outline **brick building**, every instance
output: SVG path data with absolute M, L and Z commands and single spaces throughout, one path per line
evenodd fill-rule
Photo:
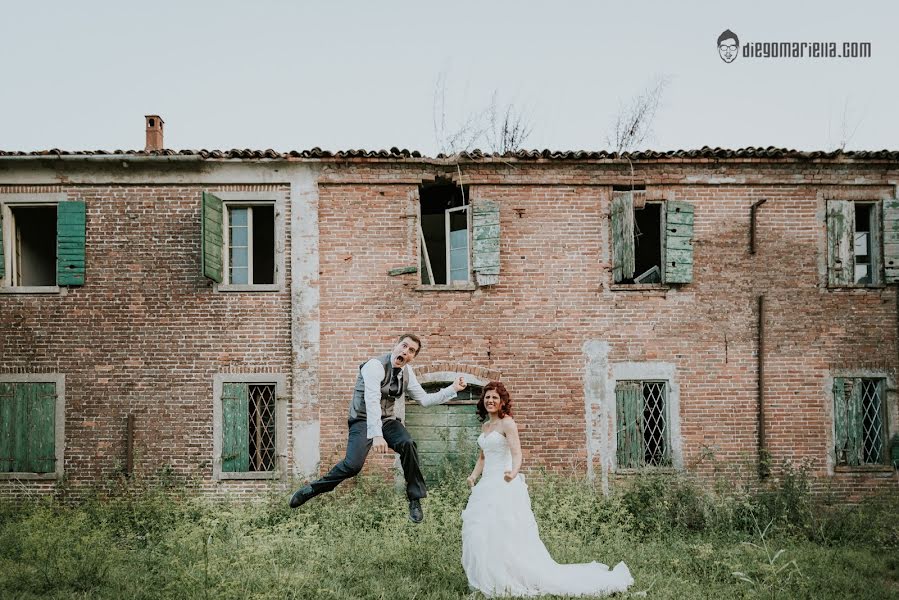
M 413 367 L 424 385 L 440 385 L 462 372 L 476 387 L 495 377 L 507 383 L 521 428 L 526 465 L 593 476 L 607 488 L 632 473 L 653 469 L 755 482 L 761 465 L 806 461 L 819 484 L 853 495 L 896 485 L 897 381 L 899 374 L 899 204 L 899 152 L 817 153 L 755 149 L 652 153 L 525 153 L 429 158 L 405 152 L 160 151 L 160 141 L 139 152 L 0 152 L 0 209 L 3 249 L 0 300 L 0 491 L 49 490 L 63 477 L 74 486 L 95 485 L 126 471 L 152 476 L 167 470 L 196 479 L 207 490 L 248 493 L 326 468 L 343 453 L 347 404 L 359 363 L 390 348 L 399 332 L 417 332 L 425 344 Z M 471 454 L 472 398 L 450 406 L 406 412 L 430 466 L 452 453 Z

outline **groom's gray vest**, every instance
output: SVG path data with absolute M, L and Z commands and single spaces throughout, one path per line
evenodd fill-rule
M 401 368 L 403 374 L 401 387 L 395 375 L 391 360 L 391 354 L 376 358 L 384 367 L 385 375 L 380 385 L 381 395 L 380 401 L 382 413 L 382 420 L 394 419 L 394 405 L 396 400 L 403 397 L 408 386 L 408 372 L 405 366 Z M 364 396 L 365 386 L 361 370 L 365 363 L 363 363 L 360 368 L 349 409 L 349 420 L 365 419 L 367 415 Z

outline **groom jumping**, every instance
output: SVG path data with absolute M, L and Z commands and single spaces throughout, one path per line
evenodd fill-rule
M 458 377 L 453 384 L 430 395 L 422 388 L 409 365 L 421 350 L 421 340 L 414 334 L 403 334 L 390 353 L 371 359 L 361 366 L 350 404 L 348 424 L 349 432 L 345 458 L 321 478 L 297 490 L 290 499 L 290 508 L 297 508 L 317 495 L 331 491 L 340 483 L 360 472 L 370 449 L 382 454 L 389 448 L 399 453 L 407 487 L 410 520 L 418 524 L 424 519 L 420 499 L 427 496 L 424 478 L 421 473 L 416 444 L 402 423 L 395 415 L 395 404 L 404 402 L 406 393 L 419 404 L 426 407 L 443 403 L 453 398 L 467 386 L 462 376 Z

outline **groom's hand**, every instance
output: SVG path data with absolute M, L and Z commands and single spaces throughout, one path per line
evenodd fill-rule
M 375 436 L 372 440 L 372 448 L 376 453 L 383 454 L 387 452 L 388 446 L 385 440 L 382 436 Z
M 465 389 L 467 385 L 463 376 L 458 376 L 453 384 L 453 387 L 456 392 L 459 392 Z

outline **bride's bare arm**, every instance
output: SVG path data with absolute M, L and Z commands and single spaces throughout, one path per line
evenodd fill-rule
M 510 481 L 517 477 L 522 464 L 522 455 L 519 435 L 517 425 L 511 417 L 507 417 L 502 420 L 502 426 L 510 447 L 513 465 L 511 471 L 506 471 L 504 477 L 506 481 Z
M 469 477 L 466 480 L 469 486 L 469 487 L 473 487 L 483 470 L 485 458 L 483 452 L 484 451 L 479 451 L 479 457 L 473 470 Z

